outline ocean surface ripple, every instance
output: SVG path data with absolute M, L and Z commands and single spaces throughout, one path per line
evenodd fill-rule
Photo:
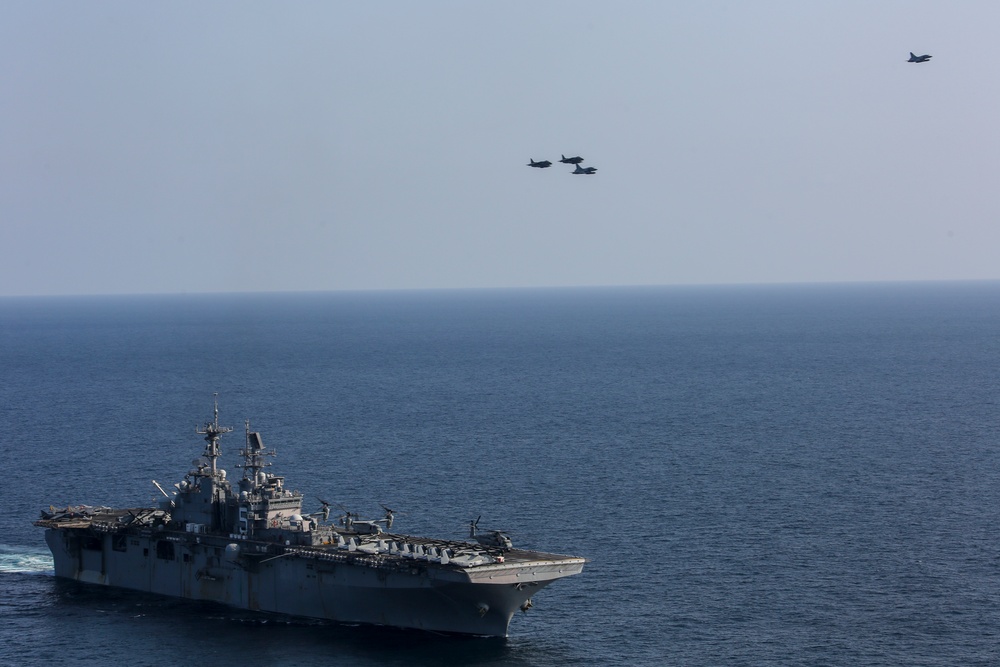
M 276 665 L 871 665 L 994 665 L 999 660 L 1000 576 L 997 418 L 1000 401 L 1000 283 L 836 285 L 0 299 L 0 418 L 6 461 L 0 493 L 0 664 L 17 666 L 115 664 L 170 666 L 202 661 Z M 461 538 L 470 517 L 512 532 L 517 545 L 590 558 L 584 574 L 557 582 L 536 597 L 534 610 L 514 618 L 509 641 L 461 638 L 261 616 L 208 604 L 98 588 L 55 579 L 41 529 L 31 526 L 42 508 L 72 504 L 132 506 L 156 502 L 152 479 L 172 485 L 203 450 L 194 428 L 211 417 L 212 392 L 219 392 L 221 421 L 239 430 L 246 418 L 278 452 L 274 470 L 311 501 L 320 496 L 375 516 L 380 501 L 403 511 L 399 530 Z M 223 442 L 223 467 L 234 468 L 239 432 Z

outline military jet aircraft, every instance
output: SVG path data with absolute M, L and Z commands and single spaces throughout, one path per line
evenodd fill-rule
M 558 162 L 568 164 L 579 164 L 583 162 L 583 158 L 579 156 L 568 158 L 565 157 L 565 155 L 562 155 L 562 159 Z
M 917 56 L 912 52 L 909 53 L 910 57 L 907 62 L 920 63 L 926 62 L 933 57 L 930 55 L 925 55 Z
M 529 159 L 529 163 L 527 166 L 539 168 L 545 168 L 550 167 L 552 163 L 550 161 L 546 160 L 539 161 L 537 162 L 530 158 Z
M 591 175 L 596 174 L 597 168 L 593 167 L 589 167 L 583 168 L 578 164 L 576 164 L 575 171 L 571 173 L 577 175 L 582 174 L 587 175 Z

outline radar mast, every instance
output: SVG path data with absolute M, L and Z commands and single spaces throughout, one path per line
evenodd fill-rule
M 273 449 L 269 451 L 264 447 L 260 434 L 250 430 L 250 423 L 247 419 L 245 423 L 246 431 L 246 443 L 244 449 L 239 452 L 245 462 L 236 466 L 243 469 L 243 478 L 252 482 L 252 489 L 259 485 L 259 474 L 263 468 L 273 465 L 263 457 L 269 456 L 273 457 L 277 454 Z
M 232 431 L 232 427 L 220 427 L 218 417 L 218 392 L 213 393 L 214 399 L 214 418 L 212 422 L 207 422 L 202 430 L 196 429 L 196 433 L 204 435 L 207 443 L 204 455 L 210 464 L 213 477 L 217 474 L 217 460 L 220 454 L 219 446 L 219 442 L 221 435 Z

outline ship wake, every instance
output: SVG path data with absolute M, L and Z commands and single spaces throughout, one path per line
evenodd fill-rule
M 0 544 L 0 573 L 41 574 L 54 574 L 54 565 L 52 557 L 48 550 L 19 546 L 13 546 Z

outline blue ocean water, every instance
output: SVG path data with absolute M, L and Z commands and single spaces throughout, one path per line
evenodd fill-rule
M 0 665 L 179 665 L 207 659 L 234 664 L 349 665 L 993 665 L 1000 659 L 1000 554 L 997 361 L 1000 357 L 1000 283 L 894 284 L 0 299 L 0 434 L 4 462 L 0 498 Z M 238 430 L 223 446 L 224 468 L 234 465 L 244 418 L 278 451 L 275 470 L 311 499 L 324 497 L 374 517 L 380 502 L 401 510 L 399 530 L 460 538 L 470 517 L 511 531 L 518 545 L 590 558 L 584 574 L 557 582 L 535 597 L 536 608 L 514 618 L 509 641 L 449 638 L 419 633 L 280 620 L 212 606 L 56 581 L 35 517 L 48 504 L 137 505 L 155 501 L 151 479 L 173 484 L 203 449 L 194 427 L 211 418 L 212 392 L 219 392 L 220 420 Z

